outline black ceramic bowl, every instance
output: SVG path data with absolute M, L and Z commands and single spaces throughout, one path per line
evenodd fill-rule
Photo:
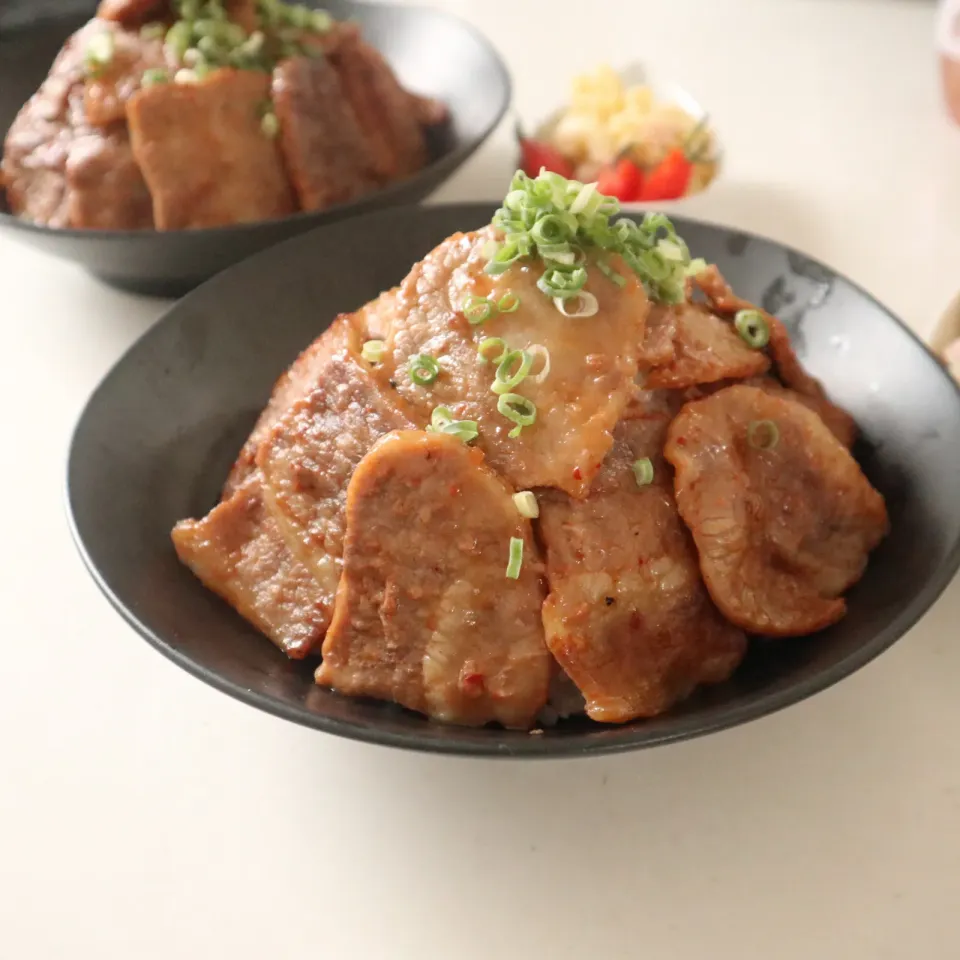
M 0 226 L 34 247 L 77 262 L 111 285 L 147 294 L 177 297 L 226 267 L 276 243 L 314 227 L 363 212 L 423 199 L 453 173 L 493 131 L 509 105 L 511 89 L 508 71 L 492 46 L 474 29 L 453 16 L 428 9 L 344 0 L 310 4 L 323 7 L 340 19 L 352 18 L 360 23 L 365 37 L 384 53 L 407 88 L 443 101 L 450 110 L 451 122 L 432 132 L 431 162 L 415 176 L 350 203 L 315 213 L 302 213 L 281 219 L 224 228 L 167 232 L 49 229 L 18 220 L 0 207 Z M 0 29 L 0 131 L 7 131 L 19 108 L 40 85 L 63 41 L 89 17 L 75 14 Z M 75 12 L 77 3 L 67 3 Z
M 412 263 L 452 232 L 488 223 L 493 209 L 486 204 L 392 209 L 337 224 L 291 240 L 221 274 L 180 302 L 133 346 L 98 387 L 80 418 L 69 455 L 68 498 L 74 533 L 89 569 L 109 599 L 136 630 L 173 661 L 214 686 L 252 705 L 302 724 L 354 738 L 418 749 L 475 755 L 550 756 L 604 753 L 684 739 L 744 722 L 803 699 L 855 671 L 898 639 L 926 611 L 960 566 L 960 500 L 950 479 L 960 476 L 960 393 L 939 364 L 912 334 L 868 295 L 824 266 L 768 241 L 677 217 L 677 227 L 695 253 L 717 263 L 740 294 L 780 311 L 807 366 L 857 418 L 866 440 L 856 452 L 869 476 L 887 498 L 893 531 L 872 557 L 866 575 L 849 594 L 849 615 L 830 630 L 799 640 L 755 641 L 742 667 L 730 681 L 695 697 L 664 717 L 622 726 L 601 726 L 584 719 L 567 721 L 539 736 L 510 731 L 442 726 L 387 704 L 343 697 L 313 685 L 311 665 L 289 661 L 178 563 L 168 533 L 177 519 L 204 514 L 213 504 L 229 467 L 278 375 L 338 312 L 352 310 L 401 280 Z

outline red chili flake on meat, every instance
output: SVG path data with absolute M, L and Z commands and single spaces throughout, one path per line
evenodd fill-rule
M 580 468 L 576 467 L 573 471 L 573 475 L 574 479 L 578 481 L 582 479 L 582 474 Z
M 459 495 L 461 491 L 461 487 L 457 484 L 451 484 L 449 488 L 449 492 L 451 496 L 455 496 Z
M 686 439 L 683 437 L 679 437 L 675 442 L 678 446 L 682 447 L 686 446 Z
M 641 625 L 641 616 L 637 611 L 633 611 L 630 617 L 630 627 L 634 629 L 638 629 Z

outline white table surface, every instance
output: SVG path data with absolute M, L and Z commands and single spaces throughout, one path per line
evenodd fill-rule
M 166 304 L 113 293 L 74 268 L 22 248 L 4 236 L 0 238 L 0 407 L 4 432 L 0 566 L 4 652 L 0 683 L 0 957 L 135 960 L 179 958 L 464 958 L 649 958 L 653 960 L 949 960 L 960 955 L 960 583 L 891 651 L 845 683 L 771 718 L 691 743 L 615 758 L 551 763 L 481 762 L 420 756 L 343 741 L 263 715 L 199 683 L 156 654 L 113 613 L 86 575 L 69 539 L 61 498 L 69 430 L 91 388 Z M 633 0 L 620 2 L 453 0 L 445 4 L 476 22 L 502 50 L 515 75 L 517 108 L 529 116 L 544 111 L 564 94 L 568 73 L 605 59 L 617 64 L 641 57 L 707 102 L 728 150 L 724 181 L 685 210 L 791 242 L 847 272 L 926 334 L 960 281 L 960 134 L 941 114 L 932 46 L 932 6 L 918 0 Z M 506 125 L 436 199 L 495 199 L 513 163 Z

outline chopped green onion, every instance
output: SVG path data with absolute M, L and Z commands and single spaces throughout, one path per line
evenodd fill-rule
M 492 316 L 496 308 L 493 302 L 488 298 L 470 294 L 461 305 L 461 311 L 471 325 L 480 325 Z
M 554 298 L 554 304 L 557 310 L 566 317 L 585 317 L 595 315 L 598 311 L 598 302 L 595 296 L 587 291 L 582 291 L 573 298 Z
M 685 297 L 684 281 L 690 261 L 689 251 L 665 214 L 648 213 L 640 224 L 624 217 L 613 220 L 619 211 L 617 199 L 599 194 L 595 184 L 583 184 L 543 169 L 535 179 L 518 170 L 502 205 L 492 220 L 504 237 L 490 254 L 486 270 L 492 276 L 503 272 L 520 258 L 537 255 L 545 266 L 538 283 L 539 290 L 552 298 L 569 299 L 581 291 L 587 278 L 584 264 L 589 248 L 619 254 L 629 268 L 637 275 L 651 298 L 663 303 L 680 303 Z M 613 283 L 623 287 L 625 279 L 601 260 L 601 270 Z
M 431 424 L 426 428 L 427 432 L 448 434 L 455 437 L 464 443 L 468 443 L 479 435 L 477 421 L 459 420 L 452 420 L 452 413 L 448 407 L 439 406 L 434 409 L 431 418 Z
M 367 363 L 376 364 L 380 363 L 386 350 L 386 345 L 384 341 L 379 339 L 372 339 L 364 342 L 361 352 L 362 357 Z
M 170 27 L 166 34 L 164 43 L 168 53 L 176 63 L 184 62 L 184 57 L 192 42 L 192 25 L 185 20 L 179 20 Z
M 539 506 L 535 494 L 529 490 L 519 492 L 513 495 L 513 500 L 521 516 L 527 519 L 533 519 L 539 517 Z
M 314 32 L 323 33 L 329 31 L 332 27 L 334 22 L 332 16 L 325 11 L 316 10 L 312 14 L 311 27 Z
M 602 259 L 597 261 L 597 266 L 599 270 L 619 288 L 623 288 L 626 284 L 626 279 L 611 267 L 607 261 Z
M 653 482 L 654 476 L 654 468 L 650 458 L 642 458 L 637 460 L 632 464 L 632 468 L 638 488 L 648 485 Z
M 422 386 L 428 386 L 436 381 L 440 373 L 440 366 L 436 359 L 428 354 L 419 354 L 412 357 L 409 363 L 409 374 L 412 381 L 416 384 Z
M 479 434 L 478 426 L 476 421 L 453 421 L 442 428 L 439 432 L 455 437 L 465 444 L 470 442 L 475 439 Z
M 766 320 L 759 310 L 739 310 L 734 319 L 734 326 L 741 337 L 752 349 L 761 349 L 768 344 L 770 337 L 770 331 Z
M 428 431 L 439 432 L 446 426 L 453 422 L 453 415 L 451 410 L 445 406 L 438 406 L 432 411 L 431 420 L 431 425 L 427 429 Z
M 263 114 L 261 121 L 261 129 L 264 135 L 269 139 L 275 139 L 279 133 L 280 127 L 279 121 L 276 115 L 272 110 Z
M 157 22 L 153 22 L 142 25 L 139 32 L 141 39 L 147 41 L 160 39 L 165 36 L 167 29 L 163 23 Z
M 478 354 L 480 362 L 484 364 L 491 360 L 499 364 L 504 358 L 509 350 L 505 342 L 502 338 L 490 337 L 481 341 L 478 347 Z M 496 357 L 487 355 L 495 350 L 500 351 Z
M 109 32 L 103 32 L 95 35 L 90 39 L 86 47 L 84 56 L 86 68 L 94 74 L 110 64 L 113 59 L 115 51 L 115 39 L 113 34 Z
M 702 258 L 695 258 L 690 261 L 686 268 L 686 276 L 695 276 L 707 269 L 707 262 Z
M 538 374 L 531 376 L 531 382 L 535 384 L 539 384 L 545 381 L 550 372 L 551 366 L 551 360 L 549 350 L 540 344 L 535 344 L 530 347 L 528 352 L 532 358 L 541 357 L 543 360 L 543 365 Z
M 546 271 L 539 279 L 537 283 L 538 288 L 553 299 L 566 299 L 576 296 L 582 289 L 587 280 L 587 270 L 582 267 L 575 267 L 571 269 L 552 268 Z
M 515 580 L 519 578 L 522 567 L 524 542 L 522 538 L 511 537 L 509 549 L 509 560 L 506 571 L 506 577 Z
M 161 68 L 151 68 L 144 71 L 141 80 L 141 87 L 147 87 L 166 83 L 170 80 L 167 71 Z
M 180 68 L 173 77 L 176 84 L 190 84 L 197 83 L 200 77 L 195 69 Z
M 502 313 L 511 313 L 516 311 L 519 307 L 521 303 L 520 297 L 512 291 L 506 291 L 497 302 L 497 309 Z
M 537 416 L 537 408 L 529 399 L 514 393 L 508 393 L 500 395 L 497 406 L 498 412 L 516 425 L 508 434 L 511 439 L 519 436 L 523 428 L 534 424 Z
M 533 363 L 533 357 L 527 351 L 515 350 L 510 350 L 500 360 L 491 389 L 496 394 L 506 394 L 521 383 L 529 373 Z M 511 368 L 519 361 L 517 369 L 511 374 Z
M 759 450 L 772 450 L 777 446 L 780 436 L 779 430 L 776 423 L 770 420 L 750 421 L 747 431 L 747 442 L 753 448 Z

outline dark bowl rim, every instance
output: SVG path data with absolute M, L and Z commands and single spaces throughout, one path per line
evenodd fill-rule
M 504 60 L 490 39 L 471 23 L 459 15 L 419 4 L 396 6 L 376 0 L 351 1 L 356 5 L 404 14 L 427 15 L 456 23 L 485 49 L 502 82 L 504 95 L 495 112 L 479 133 L 433 160 L 412 176 L 389 184 L 347 203 L 340 203 L 315 211 L 299 211 L 283 217 L 273 217 L 244 223 L 163 231 L 155 229 L 139 230 L 94 230 L 69 227 L 58 228 L 23 220 L 5 209 L 5 191 L 0 187 L 0 226 L 40 236 L 82 240 L 123 241 L 145 244 L 162 239 L 218 237 L 227 234 L 248 234 L 267 227 L 316 221 L 320 227 L 328 217 L 331 222 L 353 216 L 348 212 L 356 208 L 356 216 L 367 215 L 369 204 L 379 203 L 409 189 L 412 185 L 449 166 L 451 174 L 479 149 L 499 125 L 510 108 L 513 97 L 513 85 L 511 75 Z M 63 18 L 47 17 L 46 23 Z
M 293 723 L 356 741 L 428 753 L 477 758 L 530 759 L 563 759 L 597 757 L 660 746 L 718 733 L 788 708 L 824 691 L 863 668 L 899 640 L 923 618 L 960 570 L 960 537 L 942 564 L 913 600 L 868 641 L 830 668 L 781 690 L 755 696 L 745 703 L 729 705 L 716 711 L 707 721 L 695 714 L 679 717 L 671 729 L 645 734 L 643 720 L 619 727 L 596 727 L 605 732 L 604 738 L 591 743 L 576 735 L 552 740 L 548 731 L 542 736 L 518 734 L 513 742 L 456 740 L 449 727 L 423 720 L 422 730 L 395 732 L 318 714 L 241 686 L 193 660 L 138 620 L 101 574 L 86 547 L 73 510 L 71 484 L 78 439 L 89 412 L 129 357 L 160 330 L 185 300 L 244 266 L 243 260 L 210 279 L 173 304 L 119 356 L 92 391 L 72 428 L 67 452 L 64 501 L 69 529 L 82 561 L 102 594 L 135 632 L 169 660 L 208 685 L 248 705 Z M 674 219 L 742 235 L 772 245 L 806 259 L 830 272 L 872 303 L 916 343 L 949 383 L 960 406 L 960 388 L 924 341 L 909 326 L 858 283 L 799 249 L 756 233 L 679 213 Z M 395 206 L 360 215 L 364 218 L 430 214 L 433 210 L 462 210 L 465 219 L 472 213 L 490 213 L 498 204 L 489 201 Z M 288 239 L 268 249 L 305 241 L 316 231 L 335 227 L 331 223 Z M 626 209 L 625 214 L 633 217 L 644 211 Z

